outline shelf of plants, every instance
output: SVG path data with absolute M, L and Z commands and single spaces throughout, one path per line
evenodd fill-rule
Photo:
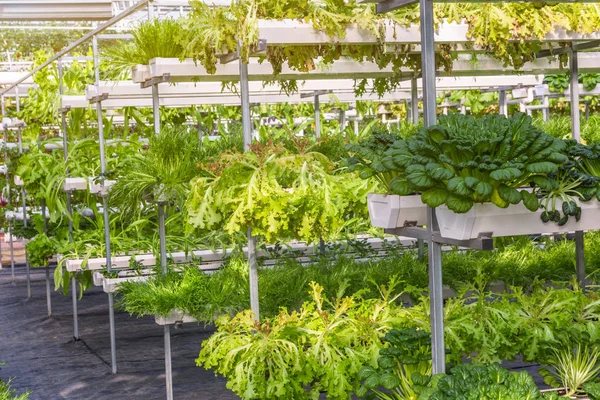
M 228 387 L 244 399 L 309 398 L 325 392 L 328 398 L 348 398 L 352 393 L 384 399 L 387 391 L 395 391 L 399 398 L 415 398 L 424 392 L 444 399 L 443 388 L 489 374 L 503 377 L 501 388 L 521 399 L 524 390 L 542 399 L 529 377 L 518 377 L 496 367 L 460 367 L 448 374 L 430 379 L 432 373 L 444 372 L 446 358 L 459 365 L 465 357 L 486 365 L 516 358 L 555 367 L 567 394 L 594 393 L 595 387 L 564 379 L 560 358 L 583 354 L 595 361 L 600 355 L 591 348 L 599 314 L 597 302 L 573 281 L 570 287 L 541 287 L 546 280 L 571 276 L 574 253 L 580 273 L 583 244 L 581 231 L 599 229 L 600 153 L 595 143 L 579 144 L 546 135 L 526 115 L 474 117 L 454 114 L 436 119 L 435 90 L 471 90 L 484 87 L 502 91 L 500 106 L 508 104 L 505 91 L 518 84 L 539 85 L 539 77 L 471 78 L 478 75 L 556 73 L 564 60 L 546 60 L 520 54 L 598 38 L 595 30 L 586 25 L 573 28 L 566 18 L 553 18 L 556 29 L 539 28 L 526 39 L 520 31 L 498 37 L 515 52 L 500 55 L 500 45 L 476 29 L 484 13 L 457 18 L 463 8 L 439 7 L 438 18 L 463 19 L 469 23 L 442 23 L 434 38 L 430 8 L 421 10 L 429 22 L 418 28 L 414 11 L 384 20 L 362 5 L 360 17 L 346 5 L 330 4 L 302 16 L 305 5 L 294 5 L 294 19 L 280 21 L 271 6 L 247 13 L 245 2 L 215 9 L 195 2 L 189 18 L 176 27 L 179 41 L 191 33 L 201 42 L 130 61 L 138 85 L 101 82 L 96 38 L 93 47 L 95 65 L 76 79 L 60 71 L 62 131 L 78 139 L 54 149 L 32 141 L 28 152 L 9 157 L 4 145 L 8 184 L 19 176 L 23 185 L 20 201 L 42 202 L 50 220 L 28 245 L 32 265 L 46 267 L 52 253 L 63 253 L 55 272 L 55 285 L 73 293 L 92 282 L 91 271 L 107 270 L 100 282 L 108 293 L 112 313 L 112 294 L 117 284 L 124 309 L 133 315 L 154 315 L 157 323 L 165 325 L 165 366 L 168 400 L 172 398 L 169 325 L 193 321 L 217 324 L 217 332 L 204 342 L 197 363 L 228 378 Z M 318 99 L 311 108 L 301 103 L 327 89 L 344 96 L 321 106 L 343 108 L 342 101 L 376 100 L 383 90 L 385 101 L 418 99 L 416 82 L 384 85 L 381 80 L 413 77 L 421 72 L 425 128 L 401 124 L 398 130 L 376 120 L 376 110 L 355 135 L 339 121 L 321 121 Z M 428 280 L 426 263 L 402 247 L 380 242 L 387 255 L 382 259 L 369 241 L 347 240 L 348 252 L 336 248 L 341 238 L 370 230 L 368 211 L 372 225 L 428 240 L 430 295 L 424 295 Z M 441 254 L 441 243 L 491 243 L 491 236 L 577 231 L 576 250 L 567 242 L 498 239 L 501 249 L 487 254 L 454 250 Z M 212 133 L 222 120 L 242 120 L 241 136 L 234 127 L 217 142 L 202 141 L 182 124 L 191 115 L 205 133 Z M 578 103 L 577 71 L 598 71 L 598 52 L 576 53 L 571 59 L 571 102 Z M 303 264 L 298 250 L 256 248 L 256 238 L 265 245 L 296 240 L 319 244 L 319 256 Z M 224 258 L 218 251 L 190 249 L 225 248 L 233 241 L 237 245 L 224 266 L 207 275 L 192 259 L 198 257 L 214 266 Z M 288 121 L 278 128 L 257 124 L 258 136 L 252 144 L 251 100 L 257 115 Z M 278 82 L 297 94 L 283 95 L 274 88 L 261 89 L 262 81 L 309 80 L 304 86 Z M 441 259 L 458 296 L 443 303 Z M 102 191 L 102 222 L 94 190 L 85 191 L 86 177 L 98 177 L 91 186 L 115 182 Z M 297 136 L 294 119 L 313 115 L 316 127 L 300 124 L 319 140 Z M 273 250 L 285 260 L 270 268 L 258 268 L 257 257 L 268 257 Z M 36 129 L 34 106 L 41 96 L 31 96 L 24 132 Z M 102 114 L 108 108 L 122 109 L 124 129 Z M 490 282 L 517 286 L 511 292 L 489 295 Z M 138 29 L 127 54 L 133 54 L 143 29 L 163 29 L 158 22 Z M 121 134 L 126 140 L 105 153 L 105 137 Z M 219 91 L 222 81 L 240 81 L 239 94 Z M 588 256 L 594 269 L 596 233 L 589 233 Z M 209 102 L 242 105 L 241 111 L 203 106 Z M 116 373 L 114 325 L 111 314 L 112 367 Z M 85 139 L 95 118 L 99 140 Z M 573 135 L 579 140 L 579 113 L 573 112 Z M 78 218 L 77 210 L 86 207 L 94 212 L 94 218 Z M 174 83 L 198 80 L 197 84 L 158 85 L 168 78 Z M 411 307 L 400 304 L 401 293 L 410 294 Z M 516 272 L 524 264 L 534 266 L 530 275 Z M 149 35 L 155 40 L 172 42 L 173 36 Z M 546 13 L 565 16 L 560 4 Z M 208 25 L 224 36 L 204 35 Z M 529 102 L 530 89 L 524 99 L 515 93 L 512 101 Z M 137 135 L 151 136 L 145 149 Z M 96 85 L 89 87 L 85 77 L 94 75 Z M 237 45 L 242 63 L 233 62 Z M 68 222 L 68 235 L 56 233 Z M 454 83 L 449 76 L 470 76 Z M 171 107 L 197 106 L 183 112 Z M 441 60 L 434 61 L 434 41 Z M 436 69 L 449 77 L 435 79 Z M 248 253 L 248 265 L 238 254 Z M 222 22 L 197 26 L 205 20 Z

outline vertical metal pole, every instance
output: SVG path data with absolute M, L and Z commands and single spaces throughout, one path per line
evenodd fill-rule
M 432 341 L 432 360 L 433 374 L 445 373 L 445 358 L 442 283 L 442 269 L 441 246 L 433 240 L 433 232 L 438 229 L 435 209 L 428 207 L 427 218 L 428 241 L 430 306 Z M 436 96 L 434 38 L 434 13 L 432 0 L 420 0 L 420 19 L 422 59 L 423 105 L 424 123 L 426 127 L 436 123 Z
M 5 117 L 5 109 L 4 96 L 0 96 L 1 111 L 2 117 L 2 118 Z M 0 268 L 1 270 L 3 268 L 2 255 L 3 257 L 1 245 L 0 246 Z M 7 159 L 5 156 L 5 162 L 6 172 L 5 177 L 8 177 L 8 168 Z M 13 283 L 14 281 L 14 270 L 13 272 Z M 4 146 L 6 146 L 6 143 L 4 143 Z M 6 234 L 5 232 L 5 236 L 6 238 Z
M 417 78 L 414 76 L 411 80 L 411 93 L 410 120 L 413 124 L 417 124 L 419 120 L 418 99 L 418 93 Z
M 111 358 L 111 366 L 113 375 L 117 373 L 116 352 L 116 338 L 114 314 L 114 302 L 113 293 L 108 293 L 109 313 L 110 336 Z M 105 238 L 106 256 L 106 268 L 109 273 L 112 269 L 112 265 L 110 239 L 110 230 L 109 209 L 107 195 L 102 195 L 103 209 L 104 233 Z M 98 121 L 98 130 L 100 150 L 101 177 L 104 182 L 106 172 L 105 143 L 103 128 L 102 111 L 101 101 L 96 102 L 96 109 Z M 97 37 L 93 35 L 93 53 L 95 76 L 95 82 L 97 89 L 99 86 L 100 79 L 99 75 L 98 44 Z
M 74 272 L 71 277 L 71 291 L 73 315 L 73 337 L 75 341 L 79 341 L 78 315 L 77 292 L 78 286 L 75 274 Z M 72 213 L 71 194 L 70 190 L 65 192 L 68 223 L 68 233 L 69 243 L 73 243 L 73 232 Z M 63 157 L 66 163 L 68 160 L 68 142 L 66 120 L 66 113 L 61 109 L 61 121 L 63 150 Z M 63 77 L 63 68 L 62 61 L 59 59 L 57 63 L 59 78 L 59 92 L 62 97 L 64 92 Z M 69 171 L 66 167 L 65 172 L 66 177 L 69 177 Z
M 315 130 L 315 134 L 317 139 L 320 139 L 321 135 L 321 129 L 320 108 L 320 103 L 319 96 L 315 94 L 314 101 L 314 108 Z
M 499 96 L 499 114 L 501 115 L 508 116 L 508 107 L 506 90 L 499 90 L 498 94 Z
M 542 115 L 543 121 L 547 122 L 550 118 L 549 113 L 549 107 L 546 107 L 542 108 Z M 548 100 L 547 96 L 543 96 L 543 105 L 547 105 L 548 104 Z
M 248 152 L 252 139 L 251 132 L 250 109 L 249 95 L 248 74 L 248 66 L 241 58 L 239 62 L 240 80 L 241 110 L 242 112 L 242 126 L 244 142 L 244 150 Z M 256 254 L 256 239 L 252 234 L 252 230 L 250 227 L 247 232 L 248 248 L 249 276 L 250 304 L 256 320 L 260 319 L 258 289 L 258 268 Z
M 340 110 L 340 116 L 339 114 L 340 122 L 340 131 L 343 131 L 346 127 L 346 114 L 345 110 L 341 109 Z
M 172 358 L 171 349 L 170 325 L 166 324 L 163 327 L 165 362 L 165 371 L 166 393 L 167 400 L 173 400 Z M 157 203 L 159 226 L 159 233 L 160 263 L 162 274 L 167 274 L 167 268 L 166 243 L 165 220 L 165 199 L 158 199 Z M 152 85 L 152 102 L 153 108 L 154 130 L 155 135 L 159 135 L 161 130 L 159 97 L 158 84 Z
M 52 315 L 51 293 L 50 276 L 50 272 L 49 274 L 50 269 L 48 265 L 45 268 L 46 287 L 47 307 L 47 312 L 48 316 Z M 41 210 L 43 221 L 43 230 L 44 234 L 47 234 L 46 206 L 46 199 L 41 199 Z
M 585 103 L 585 120 L 588 121 L 590 116 L 590 103 L 591 102 L 587 101 Z
M 148 19 L 150 22 L 153 18 L 154 20 L 154 7 L 153 3 L 149 2 L 148 3 Z
M 27 286 L 27 298 L 31 298 L 31 287 L 30 266 L 27 251 L 25 251 L 26 282 Z M 21 188 L 22 208 L 23 206 L 22 214 L 23 212 L 23 224 L 26 229 L 28 225 L 27 220 L 27 214 L 26 210 L 27 206 L 26 195 L 27 194 L 23 185 Z M 23 153 L 23 148 L 21 127 L 18 127 L 17 130 L 18 143 L 19 153 L 21 156 Z M 16 101 L 16 106 L 17 112 L 20 112 L 19 90 L 17 85 L 15 89 Z
M 570 91 L 571 113 L 571 118 L 572 138 L 576 141 L 581 142 L 580 127 L 579 96 L 578 67 L 578 55 L 576 51 L 571 51 L 569 59 L 570 73 Z M 575 231 L 576 253 L 576 274 L 582 288 L 585 288 L 585 277 L 586 279 L 584 256 L 584 231 Z
M 12 219 L 8 219 L 8 234 L 10 239 L 9 243 L 9 247 L 11 264 L 11 271 L 12 285 L 15 286 L 16 285 L 15 276 L 14 250 L 12 230 Z M 11 200 L 10 178 L 7 170 L 6 178 L 7 196 L 7 205 L 11 205 Z M 4 157 L 7 162 L 8 159 L 7 134 L 6 126 L 4 128 L 3 134 L 4 142 Z M 4 116 L 4 111 L 2 115 Z M 1 98 L 4 99 L 4 97 Z

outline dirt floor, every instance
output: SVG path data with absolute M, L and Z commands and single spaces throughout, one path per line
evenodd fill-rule
M 27 299 L 25 267 L 16 267 L 16 285 L 12 286 L 10 267 L 6 265 L 0 271 L 0 360 L 7 365 L 0 367 L 0 380 L 12 379 L 12 386 L 20 392 L 31 390 L 31 400 L 47 400 L 62 399 L 161 400 L 165 398 L 163 328 L 155 324 L 153 317 L 136 319 L 119 312 L 115 314 L 118 373 L 113 375 L 110 368 L 110 354 L 108 304 L 108 296 L 98 287 L 88 291 L 78 303 L 79 313 L 80 341 L 73 341 L 73 319 L 71 297 L 66 297 L 57 291 L 52 293 L 52 317 L 47 316 L 46 305 L 45 274 L 43 270 L 32 270 L 32 297 Z M 186 323 L 182 329 L 172 330 L 172 339 L 174 396 L 176 400 L 185 399 L 221 400 L 237 398 L 225 386 L 225 380 L 195 365 L 195 361 L 202 341 L 211 335 L 212 329 Z

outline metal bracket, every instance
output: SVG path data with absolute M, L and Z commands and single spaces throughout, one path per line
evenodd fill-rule
M 266 39 L 259 39 L 257 43 L 250 48 L 250 56 L 256 56 L 266 52 L 267 48 L 267 43 Z M 238 50 L 225 54 L 220 57 L 220 64 L 227 64 L 234 61 L 238 60 L 240 58 L 239 49 Z
M 573 51 L 575 52 L 593 49 L 600 47 L 600 40 L 595 40 L 587 42 L 576 44 L 571 44 L 571 46 L 563 47 L 556 49 L 551 49 L 539 51 L 536 55 L 536 58 L 542 58 L 546 57 L 559 55 L 563 54 L 567 54 Z
M 140 87 L 143 89 L 166 82 L 170 82 L 170 73 L 166 73 L 161 76 L 155 77 L 154 77 L 144 82 L 140 83 Z
M 70 111 L 71 110 L 71 106 L 66 106 L 68 107 L 60 108 L 58 109 L 59 113 L 66 113 Z
M 331 94 L 333 93 L 333 90 L 329 89 L 330 90 L 318 90 L 308 93 L 301 93 L 300 96 L 302 98 L 307 98 L 314 97 L 322 95 Z
M 381 14 L 385 13 L 404 7 L 417 3 L 419 3 L 419 0 L 387 0 L 376 4 L 376 13 Z
M 477 239 L 460 240 L 443 237 L 440 232 L 437 231 L 432 233 L 431 239 L 436 243 L 446 245 L 457 246 L 471 249 L 482 250 L 493 250 L 493 241 L 491 233 L 481 233 Z M 427 229 L 414 227 L 405 227 L 401 228 L 385 229 L 385 234 L 390 234 L 398 236 L 402 236 L 425 240 L 426 242 L 429 238 Z
M 108 99 L 108 93 L 103 93 L 100 95 L 92 97 L 89 101 L 90 104 L 94 104 Z

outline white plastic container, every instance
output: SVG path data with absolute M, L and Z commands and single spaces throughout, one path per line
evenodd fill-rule
M 14 182 L 16 186 L 24 186 L 24 183 L 20 176 L 15 175 L 14 178 Z
M 368 194 L 368 207 L 371 223 L 375 227 L 390 229 L 398 227 L 417 226 L 422 226 L 426 224 L 427 218 L 427 206 L 422 201 L 420 195 L 403 196 L 379 194 Z
M 63 185 L 63 190 L 65 191 L 86 190 L 88 186 L 88 181 L 84 178 L 66 178 Z
M 89 177 L 88 182 L 89 190 L 91 194 L 97 194 L 101 196 L 107 195 L 109 190 L 111 186 L 117 182 L 114 180 L 105 180 L 101 183 L 96 181 L 97 178 L 93 177 Z
M 132 67 L 132 79 L 134 83 L 141 83 L 145 82 L 150 79 L 150 69 L 149 65 L 148 65 L 139 64 Z
M 578 202 L 582 210 L 582 216 L 578 223 L 574 217 L 569 217 L 569 221 L 563 227 L 554 222 L 544 223 L 541 219 L 542 208 L 535 212 L 529 211 L 522 203 L 505 208 L 501 208 L 491 203 L 475 204 L 471 210 L 463 214 L 456 214 L 443 205 L 435 209 L 441 235 L 444 237 L 461 240 L 474 239 L 483 234 L 490 234 L 495 237 L 538 234 L 549 233 L 559 233 L 600 229 L 600 202 L 593 200 L 587 202 Z
M 179 310 L 172 310 L 168 316 L 166 317 L 155 316 L 155 320 L 158 325 L 172 325 L 178 323 L 188 323 L 197 322 L 196 319 L 186 314 Z
M 113 293 L 117 291 L 119 284 L 126 282 L 143 282 L 148 280 L 149 276 L 130 276 L 132 277 L 110 278 L 104 278 L 102 281 L 103 292 L 108 293 Z

